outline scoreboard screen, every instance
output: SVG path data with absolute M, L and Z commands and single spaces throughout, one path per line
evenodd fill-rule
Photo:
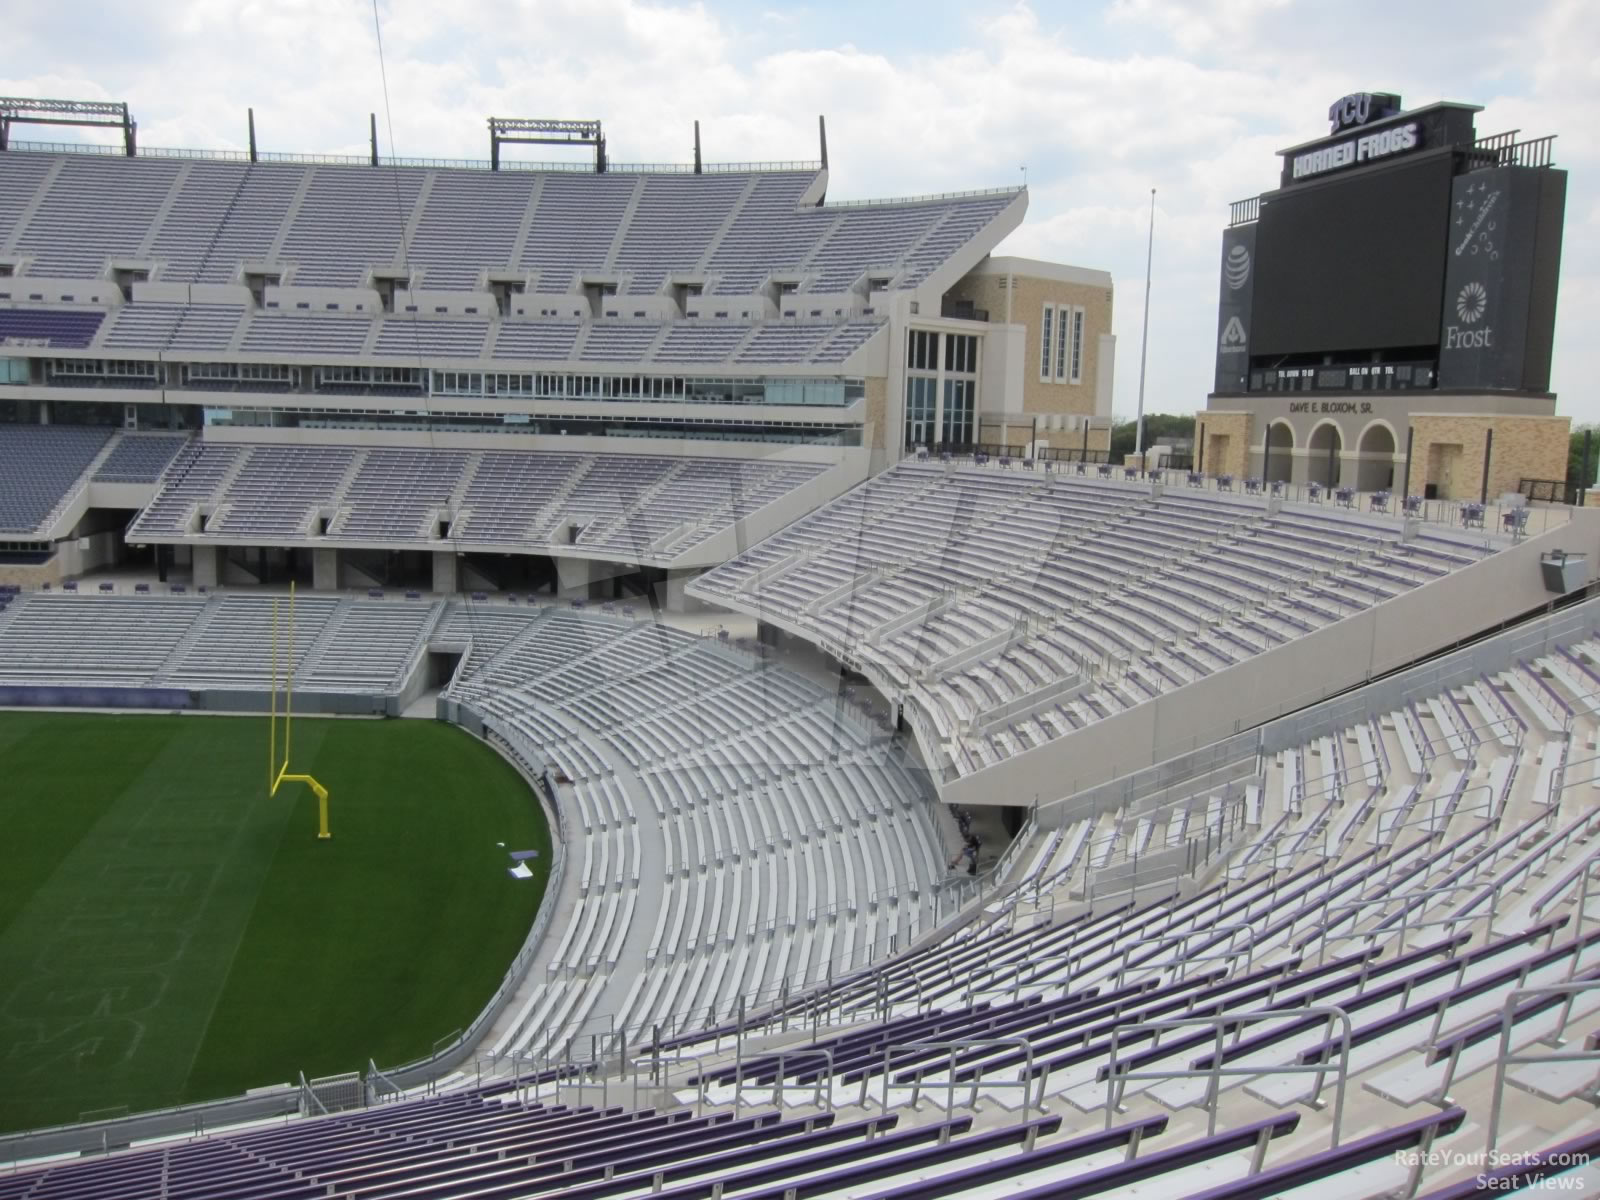
M 1262 205 L 1257 236 L 1251 357 L 1431 346 L 1439 343 L 1451 199 L 1452 155 L 1437 152 L 1407 162 L 1279 191 Z

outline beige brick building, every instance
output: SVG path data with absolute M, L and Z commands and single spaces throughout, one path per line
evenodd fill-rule
M 1215 406 L 1196 415 L 1196 468 L 1206 474 L 1259 478 L 1299 485 L 1350 486 L 1362 491 L 1401 490 L 1410 442 L 1410 473 L 1405 494 L 1441 499 L 1478 500 L 1518 491 L 1525 480 L 1560 481 L 1565 479 L 1571 419 L 1554 413 L 1554 398 L 1507 395 L 1448 396 L 1418 392 L 1384 394 L 1363 402 L 1321 395 L 1315 399 L 1235 396 L 1214 398 Z
M 1443 498 L 1493 497 L 1518 490 L 1523 479 L 1552 481 L 1565 479 L 1570 438 L 1570 418 L 1559 416 L 1467 415 L 1456 413 L 1418 413 L 1412 415 L 1413 445 L 1409 494 L 1423 494 L 1430 486 Z M 1484 473 L 1485 461 L 1489 466 L 1486 484 Z
M 890 393 L 902 398 L 902 451 L 960 440 L 946 435 L 950 428 L 945 416 L 951 378 L 960 388 L 961 370 L 952 377 L 950 345 L 935 359 L 924 338 L 977 336 L 976 359 L 957 358 L 956 364 L 974 376 L 977 398 L 972 440 L 987 445 L 1003 445 L 1019 453 L 1047 450 L 1066 457 L 1087 451 L 1103 455 L 1109 446 L 1115 351 L 1112 280 L 1108 272 L 1014 257 L 986 256 L 944 292 L 937 317 L 920 312 L 907 316 L 900 379 L 889 378 Z
M 1233 412 L 1214 410 L 1197 414 L 1195 436 L 1196 454 L 1195 469 L 1213 476 L 1230 475 L 1238 477 L 1246 475 L 1250 448 L 1251 415 L 1247 412 Z

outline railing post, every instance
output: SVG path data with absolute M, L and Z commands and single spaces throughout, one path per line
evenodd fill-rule
M 1221 1068 L 1223 1055 L 1225 1023 L 1219 1020 L 1215 1026 L 1214 1050 L 1207 1087 L 1206 1106 L 1208 1113 L 1208 1137 L 1214 1137 L 1219 1104 Z

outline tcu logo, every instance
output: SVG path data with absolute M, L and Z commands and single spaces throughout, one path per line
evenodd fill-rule
M 1332 104 L 1328 110 L 1331 132 L 1336 133 L 1344 129 L 1365 124 L 1372 120 L 1391 115 L 1400 109 L 1400 96 L 1392 94 L 1363 92 L 1346 95 Z

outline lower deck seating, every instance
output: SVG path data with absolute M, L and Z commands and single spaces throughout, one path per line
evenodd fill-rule
M 971 1103 L 1025 1117 L 1024 1092 L 1051 1111 L 1098 1126 L 1145 1118 L 1187 1122 L 1218 1112 L 1220 1125 L 1299 1114 L 1298 1152 L 1252 1181 L 1194 1180 L 1180 1194 L 1263 1195 L 1320 1181 L 1335 1194 L 1376 1194 L 1417 1182 L 1407 1164 L 1377 1147 L 1448 1135 L 1463 1154 L 1417 1175 L 1452 1182 L 1482 1149 L 1502 1037 L 1532 1061 L 1509 1069 L 1500 1146 L 1527 1155 L 1561 1140 L 1544 1131 L 1584 1129 L 1583 1100 L 1600 1081 L 1600 1053 L 1576 1062 L 1548 1056 L 1552 1038 L 1578 1044 L 1600 1017 L 1600 903 L 1582 882 L 1600 856 L 1600 812 L 1593 803 L 1592 756 L 1600 725 L 1584 703 L 1600 649 L 1591 632 L 1571 623 L 1534 658 L 1474 675 L 1454 659 L 1416 671 L 1413 689 L 1385 688 L 1362 717 L 1240 761 L 1232 773 L 1207 757 L 1191 790 L 1170 770 L 1150 803 L 1082 818 L 1031 835 L 1011 857 L 1013 890 L 951 936 L 745 1021 L 745 1030 L 771 1037 L 776 1047 L 734 1057 L 717 1051 L 728 1027 L 688 1033 L 669 1042 L 670 1052 L 700 1061 L 675 1094 L 716 1104 L 779 1104 L 827 1095 L 839 1112 L 898 1111 L 956 1090 L 958 1112 Z M 1093 1194 L 1061 1181 L 1021 1195 Z M 1200 884 L 1180 893 L 1174 853 Z M 817 1012 L 830 1031 L 813 1036 L 802 1014 Z M 1342 1095 L 1343 1125 L 1333 1126 L 1335 1093 Z
M 570 869 L 578 874 L 576 910 L 558 942 L 536 963 L 533 986 L 496 1038 L 497 1054 L 545 1055 L 574 1031 L 599 1027 L 633 1038 L 713 1020 L 854 971 L 913 941 L 930 926 L 933 885 L 944 870 L 923 787 L 881 744 L 881 734 L 814 684 L 749 653 L 647 621 L 574 610 L 545 609 L 521 613 L 525 632 L 502 639 L 468 671 L 460 671 L 446 696 L 474 707 L 522 759 L 546 768 L 566 809 Z M 455 636 L 471 636 L 470 619 L 458 615 Z M 474 609 L 486 629 L 493 605 Z
M 1263 1196 L 1312 1182 L 1345 1194 L 1370 1194 L 1415 1175 L 1403 1164 L 1406 1152 L 1424 1152 L 1462 1126 L 1466 1113 L 1454 1105 L 1318 1154 L 1295 1154 L 1274 1143 L 1293 1142 L 1301 1117 L 1286 1113 L 1202 1134 L 1173 1132 L 1166 1116 L 1119 1121 L 1104 1128 L 1074 1129 L 1062 1115 L 1014 1118 L 981 1127 L 970 1114 L 908 1123 L 898 1113 L 848 1118 L 828 1112 L 789 1115 L 769 1107 L 738 1113 L 526 1102 L 515 1088 L 503 1086 L 270 1129 L 219 1135 L 200 1141 L 0 1179 L 0 1200 L 46 1195 L 68 1200 L 115 1194 L 121 1200 L 160 1200 L 174 1194 L 200 1200 L 247 1196 L 291 1200 L 329 1195 L 385 1197 L 638 1197 L 877 1197 L 883 1200 L 926 1200 L 996 1194 L 1040 1199 L 1130 1195 Z
M 22 594 L 0 614 L 0 684 L 42 686 L 57 684 L 264 692 L 269 689 L 276 645 L 281 679 L 293 671 L 296 688 L 328 693 L 396 695 L 422 654 L 425 635 L 444 612 L 443 602 L 363 601 L 328 595 L 297 596 L 291 647 L 289 598 L 254 592 L 211 595 L 112 595 L 32 592 Z
M 1215 754 L 1164 771 L 1155 790 L 1027 825 L 1004 877 L 954 928 L 829 977 L 790 973 L 790 988 L 729 1010 L 707 1002 L 759 957 L 817 955 L 829 928 L 837 947 L 844 914 L 805 909 L 835 863 L 840 896 L 867 896 L 861 864 L 910 829 L 894 762 L 853 717 L 825 716 L 816 686 L 744 651 L 619 615 L 558 609 L 448 613 L 438 637 L 484 636 L 484 656 L 450 691 L 558 792 L 576 903 L 491 1047 L 439 1095 L 0 1176 L 0 1200 L 113 1196 L 638 1197 L 1074 1197 L 1461 1196 L 1545 1181 L 1566 1191 L 1594 1181 L 1593 1093 L 1600 1076 L 1600 901 L 1588 883 L 1600 858 L 1600 709 L 1588 696 L 1600 664 L 1600 600 L 1270 725 L 1234 760 Z M 773 929 L 741 928 L 752 886 L 776 917 Z M 579 1052 L 570 1030 L 626 1032 Z

